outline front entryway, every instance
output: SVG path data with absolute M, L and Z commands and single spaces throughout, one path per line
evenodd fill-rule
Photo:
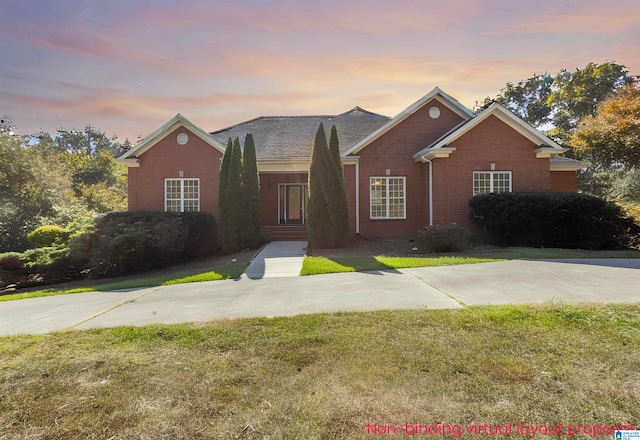
M 279 206 L 278 211 L 279 225 L 303 225 L 305 222 L 305 215 L 307 192 L 307 184 L 279 184 L 279 195 L 278 199 Z

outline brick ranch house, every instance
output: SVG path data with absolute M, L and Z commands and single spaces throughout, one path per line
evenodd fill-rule
M 128 165 L 128 210 L 206 211 L 218 218 L 218 185 L 221 160 L 229 137 L 240 137 L 241 146 L 247 133 L 252 133 L 255 141 L 260 179 L 263 229 L 270 238 L 304 238 L 305 206 L 309 165 L 313 140 L 321 121 L 327 131 L 336 124 L 339 139 L 349 206 L 350 235 L 370 238 L 411 237 L 424 225 L 456 223 L 472 229 L 467 201 L 475 194 L 490 192 L 521 191 L 577 191 L 577 171 L 589 164 L 560 156 L 567 151 L 496 102 L 476 115 L 437 87 L 393 118 L 366 111 L 358 107 L 337 116 L 261 117 L 210 133 L 204 131 L 179 114 L 155 131 L 117 160 Z

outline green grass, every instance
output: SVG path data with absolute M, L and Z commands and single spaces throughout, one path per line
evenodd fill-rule
M 577 306 L 553 302 L 542 306 L 493 306 L 446 310 L 423 310 L 303 315 L 294 317 L 248 319 L 201 324 L 161 325 L 126 327 L 0 338 L 0 437 L 65 439 L 122 438 L 367 439 L 367 425 L 443 424 L 458 425 L 519 423 L 537 425 L 563 425 L 563 435 L 537 438 L 566 438 L 568 426 L 589 425 L 640 424 L 640 390 L 638 371 L 640 359 L 640 305 Z M 499 438 L 532 438 L 515 434 Z M 593 438 L 579 435 L 571 439 Z
M 494 262 L 516 259 L 561 259 L 584 258 L 640 258 L 640 251 L 634 250 L 620 250 L 594 251 L 574 249 L 518 248 L 483 248 L 457 254 L 457 256 L 448 256 L 436 255 L 427 257 L 423 256 L 407 257 L 368 256 L 328 258 L 319 256 L 305 257 L 300 275 L 310 275 L 347 272 L 374 271 L 418 267 L 440 266 Z
M 99 284 L 93 286 L 58 290 L 54 288 L 0 296 L 0 301 L 8 301 L 29 298 L 97 291 L 107 291 L 120 290 L 176 284 L 209 281 L 214 281 L 239 278 L 249 264 L 247 263 L 237 263 L 218 267 L 215 270 L 205 269 L 168 273 L 164 273 L 160 275 L 149 276 Z
M 595 251 L 563 249 L 517 248 L 493 248 L 468 251 L 457 256 L 409 257 L 365 256 L 338 258 L 306 257 L 300 275 L 308 275 L 347 272 L 373 271 L 417 267 L 421 267 L 466 264 L 501 261 L 511 259 L 547 259 L 570 258 L 640 258 L 640 251 L 633 250 L 615 251 Z M 175 284 L 238 278 L 244 271 L 249 263 L 237 263 L 216 268 L 214 270 L 206 269 L 173 272 L 169 271 L 159 275 L 136 278 L 70 289 L 60 289 L 52 288 L 35 291 L 5 295 L 0 295 L 0 302 L 20 299 L 95 291 L 119 290 Z
M 373 257 L 353 257 L 343 258 L 305 257 L 300 275 L 310 275 L 345 272 L 353 272 L 385 270 L 406 268 L 469 264 L 502 261 L 504 259 L 488 258 L 466 257 L 392 257 L 377 256 Z

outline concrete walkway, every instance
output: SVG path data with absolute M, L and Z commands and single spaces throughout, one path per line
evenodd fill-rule
M 303 261 L 307 249 L 308 243 L 304 241 L 275 241 L 269 243 L 264 246 L 252 261 L 245 271 L 243 277 L 255 280 L 264 278 L 285 277 L 299 276 Z
M 246 317 L 290 316 L 299 314 L 344 311 L 459 308 L 467 305 L 544 303 L 550 301 L 570 303 L 640 303 L 640 259 L 593 259 L 536 261 L 518 260 L 468 265 L 306 276 L 284 276 L 252 280 L 248 275 L 238 280 L 207 282 L 107 292 L 93 292 L 0 302 L 0 335 L 28 333 L 46 333 L 51 331 L 159 323 L 201 322 Z M 269 256 L 265 252 L 265 267 L 269 267 Z

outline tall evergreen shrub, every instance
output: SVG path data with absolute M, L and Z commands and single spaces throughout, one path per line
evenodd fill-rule
M 242 153 L 239 138 L 236 137 L 233 143 L 230 159 L 228 174 L 226 193 L 227 200 L 226 205 L 226 213 L 229 224 L 225 235 L 221 237 L 225 252 L 235 252 L 241 249 L 243 243 L 242 242 L 241 228 L 243 211 L 242 202 Z
M 259 176 L 257 166 L 256 153 L 255 146 L 252 134 L 248 133 L 245 139 L 242 164 L 242 191 L 243 195 L 242 200 L 243 209 L 242 222 L 243 247 L 255 247 L 262 241 L 261 226 L 261 206 Z
M 309 193 L 306 213 L 307 233 L 310 246 L 316 248 L 333 248 L 341 245 L 348 231 L 348 208 L 346 202 L 346 195 L 343 182 L 338 171 L 338 167 L 329 150 L 323 125 L 321 123 L 316 134 L 312 150 L 312 157 L 309 172 L 308 189 Z
M 226 242 L 224 237 L 228 237 L 231 233 L 231 229 L 233 223 L 230 217 L 229 208 L 230 202 L 228 192 L 229 167 L 230 165 L 233 146 L 233 140 L 229 138 L 222 161 L 219 176 L 219 199 L 218 203 L 219 209 L 219 228 L 223 246 L 226 251 Z
M 330 134 L 329 147 L 330 155 L 338 174 L 339 180 L 329 177 L 331 185 L 331 194 L 333 194 L 329 201 L 330 214 L 332 215 L 333 226 L 335 233 L 339 240 L 344 239 L 348 232 L 348 204 L 345 187 L 343 167 L 340 155 L 339 142 L 336 126 L 334 124 L 330 130 Z

